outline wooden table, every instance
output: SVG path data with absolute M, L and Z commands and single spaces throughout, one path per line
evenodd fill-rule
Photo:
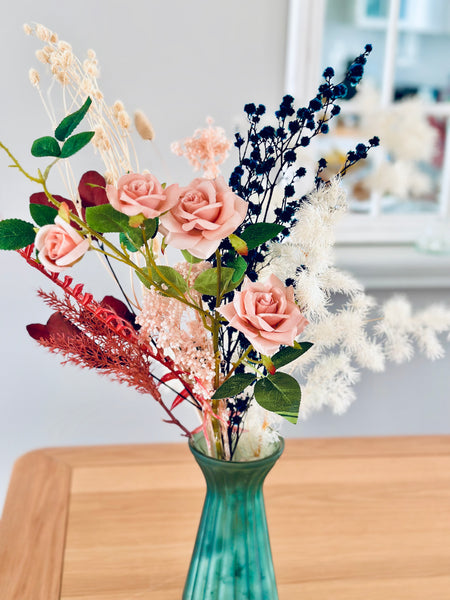
M 44 449 L 25 455 L 16 462 L 0 527 L 0 599 L 8 600 L 180 600 L 204 496 L 203 478 L 185 444 Z M 268 477 L 265 492 L 271 540 L 281 600 L 450 600 L 450 436 L 430 437 L 342 439 L 287 441 L 284 456 Z

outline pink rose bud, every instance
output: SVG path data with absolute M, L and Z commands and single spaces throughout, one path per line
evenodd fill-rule
M 111 205 L 118 211 L 130 216 L 134 216 L 139 214 L 143 214 L 145 218 L 150 219 L 157 217 L 172 208 L 177 203 L 177 198 L 169 197 L 155 176 L 148 174 L 141 174 L 131 173 L 121 177 L 118 182 L 116 187 L 109 184 L 106 187 L 106 194 Z
M 89 239 L 85 239 L 65 221 L 61 217 L 57 216 L 53 224 L 43 226 L 38 232 L 35 239 L 35 246 L 38 252 L 38 257 L 43 266 L 52 272 L 60 272 L 70 267 L 78 261 L 85 253 L 89 248 L 90 243 Z
M 222 176 L 214 180 L 199 178 L 195 179 L 186 187 L 181 188 L 176 184 L 169 186 L 165 191 L 170 202 L 175 198 L 175 206 L 167 213 L 161 216 L 160 223 L 160 230 L 165 236 L 165 242 L 169 245 L 179 249 L 187 250 L 194 256 L 201 259 L 206 259 L 217 249 L 221 241 L 235 230 L 243 221 L 246 215 L 248 206 L 247 202 L 236 195 L 227 185 Z
M 271 356 L 279 349 L 280 345 L 293 345 L 295 339 L 304 329 L 308 323 L 307 319 L 302 315 L 299 308 L 294 301 L 294 290 L 292 286 L 286 287 L 276 275 L 272 275 L 264 282 L 252 282 L 246 277 L 241 291 L 234 294 L 233 301 L 219 308 L 218 311 L 228 320 L 230 325 L 243 333 L 253 346 L 255 350 L 266 356 Z

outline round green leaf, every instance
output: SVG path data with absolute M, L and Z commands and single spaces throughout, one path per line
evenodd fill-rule
M 300 344 L 296 343 L 294 347 L 287 346 L 280 350 L 275 354 L 271 357 L 274 365 L 277 369 L 297 359 L 314 345 L 310 342 L 303 342 Z
M 255 379 L 255 375 L 248 373 L 239 373 L 232 376 L 223 383 L 215 392 L 212 397 L 212 399 L 216 399 L 229 398 L 233 397 L 244 391 L 248 386 L 252 384 Z
M 117 232 L 126 231 L 128 227 L 129 217 L 126 215 L 116 210 L 109 204 L 103 204 L 96 206 L 88 207 L 86 210 L 86 221 L 89 226 L 100 233 Z
M 33 224 L 19 219 L 9 219 L 0 221 L 0 250 L 17 250 L 25 247 L 33 243 L 36 235 Z
M 49 224 L 53 224 L 55 219 L 58 214 L 57 209 L 50 206 L 42 205 L 34 203 L 30 203 L 29 208 L 30 214 L 33 219 L 37 225 L 41 227 Z
M 275 237 L 284 229 L 284 225 L 279 225 L 275 223 L 254 223 L 256 224 L 249 225 L 242 233 L 240 237 L 246 242 L 249 250 L 253 249 L 267 241 Z
M 203 260 L 196 257 L 195 257 L 186 250 L 181 250 L 181 252 L 186 261 L 191 264 L 194 264 L 202 261 Z
M 72 136 L 67 139 L 63 146 L 60 154 L 60 158 L 68 158 L 76 153 L 89 143 L 92 138 L 96 133 L 93 131 L 87 131 Z
M 49 136 L 45 136 L 35 140 L 32 145 L 31 150 L 31 154 L 36 157 L 50 157 L 48 156 L 59 157 L 61 154 L 61 150 L 57 140 L 54 138 Z
M 217 296 L 218 286 L 218 269 L 215 267 L 204 271 L 198 275 L 194 282 L 194 289 L 200 293 L 206 295 Z M 221 267 L 220 295 L 222 295 L 228 291 L 234 273 L 233 269 L 226 267 Z
M 278 372 L 273 375 L 258 380 L 255 385 L 254 392 L 255 399 L 261 406 L 267 410 L 278 414 L 294 424 L 297 423 L 301 397 L 301 391 L 299 383 L 294 378 L 287 374 Z
M 164 284 L 175 289 L 177 291 L 183 293 L 187 291 L 188 287 L 186 282 L 183 278 L 180 273 L 173 268 L 168 266 L 162 266 L 158 265 L 157 270 L 153 267 L 151 269 L 152 278 L 154 282 L 158 285 Z

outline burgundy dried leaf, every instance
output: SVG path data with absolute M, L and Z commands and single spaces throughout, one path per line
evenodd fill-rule
M 118 299 L 112 296 L 108 295 L 103 298 L 99 304 L 104 308 L 106 308 L 114 312 L 119 317 L 126 320 L 134 326 L 135 326 L 135 316 L 128 308 L 125 303 Z
M 50 202 L 44 192 L 40 192 L 34 193 L 30 196 L 30 203 L 35 204 L 47 206 L 53 208 L 57 210 L 57 208 L 54 204 Z M 67 204 L 68 208 L 72 213 L 76 215 L 78 214 L 74 203 L 70 200 L 58 195 L 52 195 L 58 202 L 63 202 Z M 76 229 L 80 229 L 79 225 L 73 221 L 70 221 L 71 226 Z
M 106 182 L 103 176 L 94 170 L 84 173 L 79 182 L 78 191 L 82 202 L 83 212 L 89 207 L 96 206 L 109 203 L 105 190 Z
M 40 324 L 31 324 L 26 327 L 29 334 L 32 338 L 38 341 L 42 340 L 47 341 L 53 336 L 58 335 L 68 339 L 76 337 L 86 337 L 79 329 L 59 312 L 55 312 L 49 318 L 46 325 Z
M 49 336 L 49 333 L 46 325 L 35 323 L 37 324 L 30 324 L 26 326 L 27 331 L 30 336 L 37 341 L 44 340 L 48 340 Z

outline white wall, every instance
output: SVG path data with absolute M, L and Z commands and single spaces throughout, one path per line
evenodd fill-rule
M 103 92 L 111 102 L 120 97 L 131 111 L 142 107 L 155 125 L 158 149 L 168 162 L 167 170 L 145 144 L 137 144 L 144 164 L 163 179 L 188 181 L 192 174 L 181 159 L 169 155 L 168 143 L 190 134 L 210 114 L 230 132 L 245 103 L 253 100 L 274 107 L 282 95 L 285 25 L 287 1 L 252 0 L 215 3 L 205 0 L 127 1 L 100 0 L 65 3 L 56 0 L 20 1 L 2 12 L 0 47 L 2 82 L 0 139 L 12 148 L 30 170 L 37 166 L 29 156 L 30 141 L 50 131 L 37 95 L 28 83 L 28 68 L 37 65 L 33 55 L 38 43 L 22 34 L 22 22 L 40 21 L 59 33 L 81 55 L 89 46 L 96 49 L 102 68 Z M 0 298 L 0 383 L 0 507 L 14 459 L 31 448 L 47 446 L 180 440 L 178 431 L 161 422 L 161 413 L 151 400 L 90 372 L 67 366 L 61 369 L 57 357 L 48 354 L 26 335 L 25 324 L 46 321 L 50 313 L 34 294 L 39 285 L 49 289 L 47 281 L 27 267 L 18 255 L 1 253 L 0 260 L 1 293 Z M 386 375 L 368 375 L 358 387 L 358 401 L 343 418 L 324 413 L 285 431 L 292 436 L 450 432 L 448 360 L 433 364 L 420 359 L 408 366 L 392 369 Z M 36 190 L 12 170 L 8 170 L 6 156 L 0 156 L 0 218 L 15 216 L 27 217 L 27 195 Z M 75 280 L 89 282 L 87 288 L 98 297 L 111 290 L 110 283 L 91 255 L 74 268 Z M 416 294 L 419 304 L 448 294 L 438 290 L 425 294 Z M 80 170 L 92 166 L 89 151 Z

